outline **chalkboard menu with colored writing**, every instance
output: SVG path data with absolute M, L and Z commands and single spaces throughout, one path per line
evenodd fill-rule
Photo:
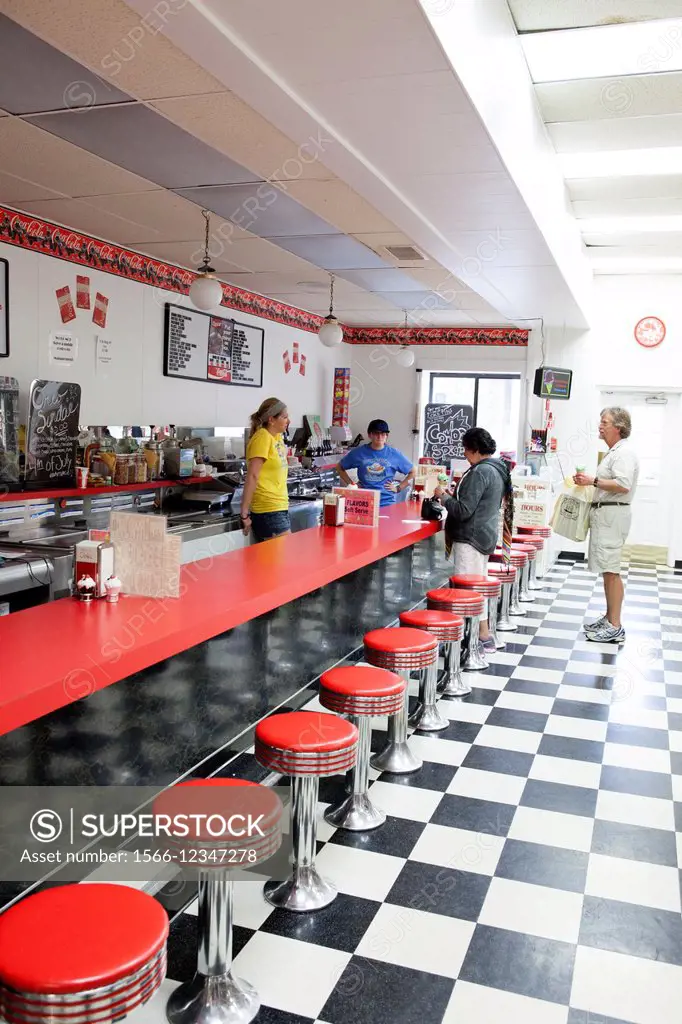
M 428 404 L 425 410 L 424 457 L 434 459 L 437 464 L 449 466 L 451 459 L 463 460 L 464 454 L 461 440 L 465 432 L 475 425 L 473 407 L 464 405 Z
M 74 487 L 76 483 L 76 457 L 80 410 L 81 390 L 80 384 L 56 381 L 34 380 L 31 386 L 29 398 L 29 409 L 26 445 L 25 484 L 34 487 Z
M 177 378 L 229 385 L 262 387 L 264 330 L 221 317 L 168 303 L 165 308 L 164 375 Z

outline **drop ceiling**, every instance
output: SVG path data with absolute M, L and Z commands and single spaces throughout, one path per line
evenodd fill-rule
M 562 165 L 574 211 L 596 273 L 679 273 L 682 269 L 682 4 L 679 0 L 570 0 L 552 5 L 536 0 L 508 0 L 524 45 L 542 115 Z
M 446 326 L 522 323 L 538 315 L 565 321 L 574 313 L 574 302 L 543 238 L 416 0 L 350 0 L 341 7 L 300 0 L 282 6 L 259 0 L 156 5 L 128 0 L 65 0 L 55 7 L 40 0 L 0 0 L 0 107 L 9 114 L 0 117 L 0 202 L 192 269 L 202 257 L 202 206 L 212 211 L 210 257 L 223 280 L 318 313 L 327 311 L 329 272 L 336 274 L 336 312 L 347 324 L 402 324 L 406 310 L 412 323 Z M 417 245 L 426 256 L 421 266 L 401 266 L 385 251 L 388 245 Z M 307 132 L 293 125 L 291 98 L 295 90 L 303 107 L 315 102 L 317 117 L 305 119 Z M 356 163 L 365 167 L 367 186 L 350 169 Z M 269 62 L 268 76 L 256 73 L 261 63 Z

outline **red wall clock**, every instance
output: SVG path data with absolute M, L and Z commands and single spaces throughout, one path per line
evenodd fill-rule
M 634 331 L 635 339 L 642 347 L 649 348 L 654 348 L 661 344 L 666 335 L 666 327 L 663 321 L 657 317 L 649 316 L 640 320 L 636 325 Z

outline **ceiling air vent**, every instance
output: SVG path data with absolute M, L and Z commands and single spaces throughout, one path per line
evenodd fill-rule
M 418 265 L 426 261 L 427 257 L 415 247 L 411 245 L 391 245 L 384 247 L 387 254 L 396 262 L 401 265 Z

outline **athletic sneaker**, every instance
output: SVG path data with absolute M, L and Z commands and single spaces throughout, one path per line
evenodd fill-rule
M 479 645 L 482 653 L 487 654 L 495 654 L 497 649 L 494 641 L 491 636 L 484 640 L 480 641 Z
M 582 630 L 586 633 L 596 632 L 608 625 L 608 621 L 605 615 L 604 615 L 594 622 L 590 623 L 585 623 Z
M 615 627 L 607 622 L 604 626 L 598 630 L 587 634 L 588 641 L 600 643 L 613 643 L 622 644 L 625 642 L 626 636 L 624 629 L 622 627 Z

